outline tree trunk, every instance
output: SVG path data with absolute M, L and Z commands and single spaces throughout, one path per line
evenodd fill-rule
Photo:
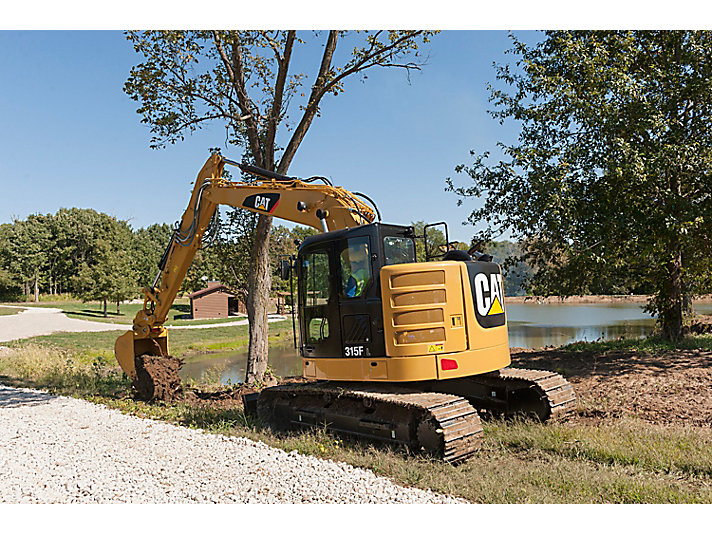
M 108 316 L 107 311 L 107 300 L 108 299 L 104 298 L 103 303 L 103 316 L 106 318 Z
M 117 310 L 117 315 L 120 315 L 120 301 L 118 298 L 116 302 Z
M 665 292 L 661 304 L 660 319 L 663 336 L 667 339 L 673 341 L 679 340 L 682 336 L 683 297 L 682 288 L 682 254 L 678 251 L 673 258 L 667 265 L 667 276 Z
M 38 276 L 38 272 L 35 272 L 34 287 L 34 302 L 39 302 L 39 293 Z
M 260 215 L 257 224 L 253 248 L 251 254 L 251 267 L 248 278 L 246 309 L 249 323 L 249 348 L 245 382 L 251 384 L 264 381 L 264 376 L 267 369 L 268 357 L 268 329 L 267 314 L 269 302 L 269 293 L 271 285 L 271 274 L 269 260 L 269 236 L 272 223 L 272 216 Z

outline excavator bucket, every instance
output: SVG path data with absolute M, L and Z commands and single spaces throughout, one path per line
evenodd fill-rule
M 134 357 L 135 353 L 134 348 L 134 334 L 131 330 L 122 335 L 116 340 L 114 349 L 116 358 L 123 371 L 133 380 L 136 376 Z
M 152 334 L 152 336 L 148 338 L 137 337 L 133 331 L 126 332 L 118 338 L 115 344 L 115 356 L 121 367 L 133 381 L 136 377 L 136 367 L 135 360 L 136 356 L 145 355 L 166 356 L 168 353 L 168 333 L 165 328 L 161 328 L 159 333 Z

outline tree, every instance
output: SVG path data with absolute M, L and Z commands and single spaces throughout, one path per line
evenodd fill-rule
M 450 189 L 465 197 L 485 197 L 484 205 L 471 213 L 470 222 L 485 221 L 491 226 L 485 237 L 508 230 L 514 238 L 527 239 L 526 259 L 537 268 L 534 281 L 542 291 L 567 295 L 592 290 L 600 279 L 622 277 L 652 291 L 648 309 L 656 313 L 664 337 L 677 340 L 682 333 L 684 299 L 711 288 L 709 256 L 712 245 L 712 34 L 708 32 L 656 31 L 551 31 L 535 47 L 513 39 L 516 64 L 496 67 L 501 88 L 491 88 L 492 115 L 502 121 L 512 118 L 522 124 L 518 140 L 511 145 L 499 144 L 504 156 L 497 164 L 488 164 L 489 154 L 472 152 L 474 163 L 455 168 L 474 179 L 474 186 L 458 187 L 449 179 Z
M 294 240 L 301 242 L 307 237 L 318 234 L 317 230 L 311 227 L 299 226 L 290 229 L 283 225 L 279 225 L 272 228 L 270 240 L 270 264 L 274 266 L 278 266 L 280 261 L 290 256 L 296 256 L 298 250 L 298 246 Z M 283 280 L 279 277 L 275 277 L 272 282 L 272 291 L 289 291 L 291 282 Z
M 286 174 L 313 120 L 320 114 L 320 104 L 327 94 L 337 95 L 344 90 L 344 81 L 375 67 L 418 69 L 422 63 L 418 50 L 418 42 L 426 42 L 434 32 L 414 31 L 390 31 L 360 32 L 349 41 L 347 32 L 327 31 L 316 74 L 308 91 L 300 91 L 307 73 L 289 73 L 295 49 L 302 44 L 311 49 L 320 32 L 310 37 L 298 36 L 296 30 L 284 31 L 232 31 L 128 32 L 128 38 L 145 61 L 133 67 L 124 88 L 126 93 L 140 104 L 138 111 L 154 133 L 151 144 L 155 148 L 174 143 L 208 122 L 217 121 L 225 126 L 226 143 L 245 148 L 244 156 L 258 166 L 282 174 Z M 261 381 L 267 368 L 267 312 L 271 275 L 269 264 L 269 240 L 272 218 L 261 214 L 256 224 L 250 258 L 247 307 L 249 323 L 249 353 L 246 372 L 246 383 Z M 352 51 L 341 65 L 336 64 L 337 43 L 346 40 Z M 298 102 L 299 120 L 292 120 L 287 111 L 295 109 L 294 102 Z M 278 143 L 278 134 L 285 137 L 286 144 Z
M 526 279 L 531 273 L 531 271 L 526 263 L 517 259 L 522 256 L 522 252 L 520 243 L 505 240 L 501 241 L 494 241 L 484 244 L 481 251 L 492 256 L 494 262 L 498 263 L 502 267 L 504 276 L 504 291 L 506 296 L 517 296 L 525 294 L 524 283 Z M 473 240 L 473 246 L 476 240 Z
M 134 252 L 135 264 L 138 276 L 137 282 L 140 287 L 150 286 L 159 270 L 158 264 L 169 241 L 171 236 L 171 228 L 166 224 L 154 224 L 144 228 L 140 228 L 135 232 L 134 247 Z
M 48 253 L 53 249 L 49 215 L 33 214 L 24 221 L 14 221 L 14 234 L 11 239 L 9 253 L 13 260 L 13 264 L 18 277 L 22 282 L 25 288 L 25 294 L 29 297 L 31 285 L 33 289 L 33 302 L 39 302 L 40 286 L 41 277 L 45 270 L 48 260 Z
M 84 300 L 98 300 L 103 302 L 103 309 L 104 317 L 108 316 L 107 309 L 107 302 L 113 302 L 117 304 L 117 314 L 120 314 L 120 302 L 128 298 L 136 293 L 136 272 L 134 264 L 133 245 L 134 235 L 127 223 L 104 214 L 98 214 L 99 225 L 95 230 L 95 239 L 91 244 L 90 253 L 85 257 L 72 281 L 78 295 Z
M 13 269 L 13 264 L 16 263 L 12 253 L 12 240 L 15 234 L 14 229 L 14 224 L 0 224 L 0 301 L 7 301 L 17 300 L 21 294 L 22 286 L 17 276 L 18 268 Z
M 105 236 L 109 229 L 109 216 L 91 209 L 69 208 L 62 208 L 54 215 L 55 231 L 55 248 L 60 252 L 56 268 L 57 277 L 63 287 L 76 294 L 82 293 L 82 288 L 77 285 L 77 276 L 82 267 L 95 262 L 94 258 L 97 240 Z

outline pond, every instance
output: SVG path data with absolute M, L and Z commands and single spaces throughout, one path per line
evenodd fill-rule
M 655 319 L 643 311 L 641 306 L 635 303 L 575 304 L 539 304 L 534 303 L 507 303 L 510 347 L 535 348 L 549 346 L 557 346 L 577 341 L 590 341 L 612 339 L 645 337 L 652 332 Z M 198 381 L 219 381 L 224 384 L 237 384 L 244 380 L 247 353 L 246 349 L 206 355 L 186 355 L 188 360 L 180 372 L 182 380 L 192 379 Z M 292 344 L 285 346 L 270 347 L 269 364 L 278 376 L 293 376 L 301 373 L 301 363 Z M 712 304 L 695 304 L 696 313 L 712 313 Z

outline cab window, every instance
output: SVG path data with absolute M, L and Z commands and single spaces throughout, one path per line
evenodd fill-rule
M 302 295 L 303 301 L 306 306 L 317 306 L 327 304 L 329 296 L 329 263 L 327 251 L 318 251 L 307 254 L 303 260 L 302 271 L 304 274 L 302 281 Z
M 403 263 L 414 263 L 416 260 L 414 243 L 412 239 L 403 237 L 393 237 L 389 236 L 384 238 L 384 247 L 385 263 L 386 265 Z
M 306 327 L 306 342 L 310 344 L 322 343 L 329 339 L 330 335 L 328 306 L 330 289 L 329 288 L 329 257 L 327 251 L 315 251 L 305 255 L 302 262 L 301 297 L 304 306 L 303 315 Z
M 360 237 L 347 240 L 346 247 L 342 250 L 340 255 L 341 277 L 341 296 L 347 298 L 362 297 L 372 278 L 370 256 L 370 250 L 368 237 Z

